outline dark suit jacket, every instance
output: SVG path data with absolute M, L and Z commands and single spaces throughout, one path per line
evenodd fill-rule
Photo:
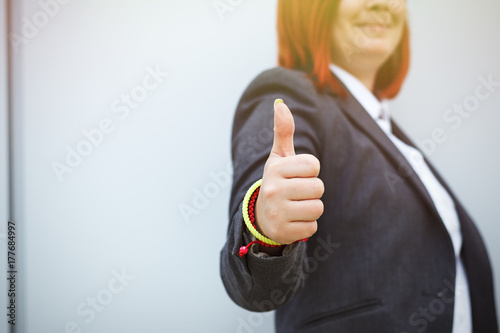
M 230 205 L 230 222 L 227 241 L 221 252 L 221 276 L 228 294 L 239 305 L 254 312 L 276 309 L 276 332 L 452 332 L 456 263 L 451 239 L 427 191 L 407 161 L 370 116 L 350 94 L 344 99 L 328 91 L 319 93 L 303 72 L 276 68 L 263 73 L 252 82 L 242 96 L 235 115 L 232 139 L 232 152 L 235 172 Z M 246 245 L 248 234 L 242 221 L 241 202 L 247 190 L 254 181 L 260 179 L 273 142 L 273 101 L 282 97 L 293 113 L 296 124 L 295 145 L 297 154 L 306 153 L 315 155 L 321 161 L 321 178 L 325 184 L 324 213 L 318 221 L 318 232 L 307 241 L 286 247 L 283 256 L 264 258 L 257 255 L 258 247 L 240 259 L 238 253 L 240 246 Z M 453 197 L 460 220 L 463 237 L 462 257 L 468 277 L 471 299 L 474 332 L 497 332 L 497 325 L 491 269 L 487 253 L 480 236 L 470 217 L 434 169 L 432 169 Z M 408 144 L 412 144 L 398 127 L 393 123 L 395 134 Z

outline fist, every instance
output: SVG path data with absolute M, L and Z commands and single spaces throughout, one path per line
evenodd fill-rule
M 293 116 L 289 109 L 279 98 L 274 104 L 274 140 L 272 149 L 264 169 L 261 186 L 255 209 L 256 217 L 256 227 L 260 233 L 277 242 L 284 244 L 290 244 L 296 241 L 312 236 L 317 230 L 317 219 L 323 214 L 324 206 L 320 199 L 324 192 L 324 184 L 318 177 L 320 169 L 320 162 L 315 156 L 308 154 L 295 155 L 293 138 L 295 127 Z

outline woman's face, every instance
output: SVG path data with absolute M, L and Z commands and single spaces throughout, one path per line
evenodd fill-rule
M 401 39 L 406 21 L 406 0 L 340 0 L 337 17 L 333 27 L 333 39 L 332 62 L 350 71 L 350 67 L 355 67 L 353 71 L 360 70 L 377 71 L 395 50 Z

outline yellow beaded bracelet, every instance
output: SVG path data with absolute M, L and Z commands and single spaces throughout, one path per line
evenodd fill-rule
M 262 178 L 253 184 L 249 189 L 246 194 L 244 198 L 242 208 L 243 218 L 247 228 L 251 233 L 253 235 L 260 241 L 266 244 L 273 246 L 282 246 L 283 244 L 274 241 L 264 236 L 257 231 L 251 221 L 249 215 L 248 211 L 248 207 L 250 199 L 255 191 L 261 186 Z

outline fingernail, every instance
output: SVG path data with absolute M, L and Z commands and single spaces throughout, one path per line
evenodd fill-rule
M 276 99 L 274 103 L 274 106 L 278 105 L 276 104 L 284 103 L 282 99 Z

